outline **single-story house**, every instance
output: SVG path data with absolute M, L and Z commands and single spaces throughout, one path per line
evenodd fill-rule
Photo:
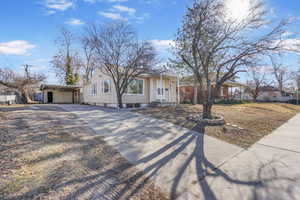
M 243 90 L 244 92 L 245 85 L 236 81 L 228 80 L 223 84 L 219 93 L 217 96 L 217 101 L 220 100 L 230 100 L 234 99 L 236 100 L 240 100 L 244 99 L 243 94 Z M 202 100 L 200 96 L 200 90 L 199 86 L 197 86 L 196 90 L 193 88 L 195 87 L 194 80 L 190 77 L 186 78 L 182 78 L 184 79 L 180 82 L 180 101 L 185 103 L 189 102 L 187 103 L 193 102 L 194 98 L 194 92 L 197 92 L 197 96 L 198 102 L 201 102 Z M 214 82 L 213 85 L 212 87 L 214 87 Z M 197 84 L 195 85 L 200 85 L 198 84 Z
M 149 105 L 153 103 L 170 104 L 175 104 L 177 101 L 177 88 L 178 82 L 177 75 L 169 72 L 163 73 L 153 70 L 139 76 L 133 80 L 132 80 L 127 89 L 127 92 L 123 96 L 123 101 L 124 107 L 143 107 Z M 117 96 L 114 83 L 112 78 L 104 73 L 100 70 L 96 70 L 93 75 L 89 83 L 83 87 L 83 103 L 110 107 L 118 107 Z
M 66 104 L 73 104 L 80 103 L 80 91 L 81 87 L 79 86 L 68 86 L 56 85 L 52 85 L 42 84 L 40 88 L 42 92 L 42 95 L 43 103 L 47 103 Z
M 16 89 L 9 88 L 5 86 L 0 85 L 0 104 L 12 104 L 19 103 L 20 101 L 20 96 Z
M 293 99 L 294 93 L 290 92 L 281 91 L 277 88 L 272 86 L 262 86 L 260 89 L 259 96 L 257 97 L 257 101 L 264 101 L 269 102 L 267 101 L 274 102 L 286 102 L 292 99 Z M 244 95 L 244 98 L 247 100 L 253 100 L 253 98 L 247 90 L 246 88 Z

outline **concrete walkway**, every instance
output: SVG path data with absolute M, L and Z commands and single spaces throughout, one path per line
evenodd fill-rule
M 131 112 L 118 112 L 108 109 L 102 109 L 98 107 L 73 105 L 60 105 L 65 109 L 75 114 L 98 133 L 104 136 L 106 141 L 117 148 L 121 154 L 140 169 L 169 195 L 170 199 L 186 199 L 190 200 L 199 199 L 228 199 L 232 200 L 249 199 L 276 199 L 280 200 L 287 199 L 299 199 L 300 193 L 300 114 L 270 135 L 264 138 L 247 151 L 235 146 L 205 135 L 194 132 L 167 122 L 155 119 Z
M 271 134 L 262 139 L 246 151 L 244 151 L 223 165 L 216 171 L 215 175 L 207 176 L 203 181 L 209 188 L 208 192 L 202 194 L 203 199 L 246 199 L 271 200 L 300 199 L 300 114 L 299 114 L 276 130 Z

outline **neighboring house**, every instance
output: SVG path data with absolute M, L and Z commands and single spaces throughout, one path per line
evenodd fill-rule
M 143 107 L 155 103 L 173 104 L 177 102 L 177 78 L 176 74 L 170 73 L 161 73 L 153 70 L 139 76 L 131 82 L 128 86 L 127 91 L 123 96 L 123 101 L 124 107 Z M 101 70 L 96 70 L 93 75 L 91 79 L 89 84 L 86 84 L 83 88 L 83 103 L 111 107 L 117 107 L 117 97 L 116 93 L 115 86 L 111 77 L 101 72 Z
M 0 104 L 15 104 L 17 102 L 17 98 L 16 95 L 8 95 L 0 94 Z
M 230 100 L 234 99 L 236 100 L 240 100 L 244 99 L 243 94 L 243 93 L 245 86 L 244 84 L 236 82 L 237 81 L 226 81 L 222 86 L 220 90 L 216 100 Z M 181 102 L 186 103 L 188 103 L 193 102 L 194 96 L 194 92 L 197 92 L 197 98 L 199 103 L 203 102 L 200 96 L 200 90 L 199 86 L 197 86 L 197 90 L 194 89 L 195 85 L 194 84 L 194 80 L 190 77 L 187 78 L 183 78 L 181 82 L 180 83 L 180 98 Z M 214 87 L 214 83 L 212 83 L 213 85 L 213 89 Z M 195 84 L 198 85 L 200 84 Z
M 286 102 L 292 99 L 293 99 L 293 93 L 291 92 L 284 92 L 286 91 L 281 92 L 278 88 L 271 86 L 264 86 L 260 88 L 259 96 L 257 97 L 257 101 L 266 101 L 277 102 Z M 253 100 L 252 96 L 250 94 L 246 88 L 245 93 L 245 95 L 244 96 L 246 100 Z
M 13 89 L 0 85 L 0 104 L 14 104 L 19 102 L 18 99 L 19 101 L 19 96 L 15 89 Z
M 73 104 L 80 103 L 80 91 L 81 87 L 79 86 L 68 86 L 56 85 L 52 85 L 42 84 L 40 90 L 41 88 L 42 94 L 42 102 L 44 103 L 48 103 L 67 104 Z

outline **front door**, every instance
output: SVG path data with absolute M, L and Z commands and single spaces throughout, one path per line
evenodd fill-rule
M 158 79 L 156 84 L 157 88 L 156 93 L 157 100 L 163 100 L 164 102 L 165 98 L 165 85 L 163 80 Z
M 48 100 L 47 98 L 48 102 L 47 100 L 48 103 L 53 103 L 53 92 L 48 92 L 47 95 Z

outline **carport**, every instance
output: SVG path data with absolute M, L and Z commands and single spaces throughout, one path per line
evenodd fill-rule
M 76 104 L 80 103 L 80 91 L 81 87 L 79 86 L 71 86 L 53 85 L 49 85 L 43 84 L 42 86 L 41 84 L 41 89 L 43 97 L 43 103 L 47 103 L 66 104 Z

